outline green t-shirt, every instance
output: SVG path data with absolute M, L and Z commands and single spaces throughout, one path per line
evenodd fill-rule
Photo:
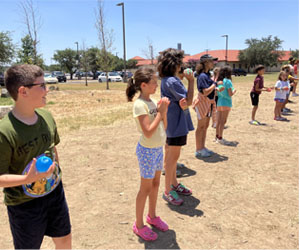
M 42 109 L 37 109 L 36 112 L 38 119 L 34 125 L 28 125 L 15 118 L 12 112 L 8 113 L 0 122 L 0 175 L 5 174 L 14 174 L 23 175 L 27 173 L 33 158 L 38 158 L 44 155 L 50 157 L 53 161 L 57 162 L 55 158 L 54 148 L 60 141 L 55 122 L 50 112 Z M 54 190 L 61 180 L 61 171 L 57 163 L 56 168 L 51 176 L 32 183 L 10 188 L 4 188 L 5 197 L 4 198 L 5 205 L 17 205 L 31 200 L 35 198 L 45 196 Z

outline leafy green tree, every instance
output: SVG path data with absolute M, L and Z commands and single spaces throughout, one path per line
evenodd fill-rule
M 1 69 L 4 65 L 5 64 L 11 63 L 11 62 L 14 57 L 15 47 L 12 41 L 10 34 L 10 32 L 0 32 L 0 67 Z
M 45 67 L 45 70 L 53 72 L 51 71 L 62 71 L 62 69 L 60 64 L 52 64 L 50 65 Z
M 271 35 L 269 36 L 264 38 L 264 37 L 260 40 L 255 38 L 247 39 L 246 39 L 245 43 L 249 46 L 245 50 L 241 50 L 238 57 L 239 57 L 240 62 L 249 65 L 249 67 L 254 67 L 259 64 L 261 64 L 265 66 L 276 66 L 278 63 L 278 58 L 280 58 L 283 54 L 282 50 L 281 52 L 280 50 L 282 42 L 276 35 L 273 40 Z
M 58 62 L 63 70 L 69 73 L 70 73 L 71 81 L 73 78 L 73 74 L 75 73 L 76 69 L 76 59 L 77 53 L 76 51 L 69 48 L 68 49 L 62 50 L 57 50 L 54 55 L 53 58 L 56 62 Z
M 137 68 L 136 63 L 137 65 L 137 60 L 131 59 L 129 59 L 126 63 L 126 68 L 131 69 L 133 69 Z
M 296 58 L 294 59 L 299 59 L 299 51 L 297 48 L 296 50 L 292 50 L 291 53 L 291 57 Z
M 27 64 L 35 64 L 43 68 L 45 67 L 44 64 L 44 62 L 41 56 L 42 55 L 37 55 L 34 47 L 34 43 L 32 39 L 31 39 L 29 35 L 26 35 L 25 37 L 21 39 L 22 42 L 21 49 L 19 49 L 18 54 L 18 63 Z
M 100 51 L 99 49 L 95 47 L 92 47 L 87 50 L 87 54 L 86 54 L 89 64 L 89 69 L 93 74 L 93 79 L 96 79 L 97 77 L 96 73 L 100 68 L 99 57 Z

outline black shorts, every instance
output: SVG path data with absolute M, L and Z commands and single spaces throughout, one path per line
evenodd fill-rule
M 173 137 L 171 138 L 167 137 L 166 142 L 168 146 L 182 146 L 186 145 L 187 139 L 187 135 L 178 137 Z
M 62 183 L 60 183 L 53 192 L 47 195 L 15 206 L 7 206 L 8 215 L 15 249 L 40 249 L 45 234 L 46 235 L 52 237 L 62 237 L 71 233 L 71 228 L 69 215 L 69 211 L 65 197 Z
M 259 94 L 252 92 L 250 93 L 251 101 L 253 106 L 258 106 L 259 100 Z

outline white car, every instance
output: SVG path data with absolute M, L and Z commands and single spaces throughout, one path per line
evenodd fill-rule
M 122 78 L 118 73 L 114 72 L 108 72 L 108 81 L 111 82 L 122 82 L 123 80 Z M 98 77 L 98 81 L 101 82 L 106 82 L 106 73 L 105 72 L 101 73 Z
M 58 79 L 55 77 L 54 77 L 49 73 L 44 73 L 44 80 L 46 84 L 56 84 L 58 83 Z

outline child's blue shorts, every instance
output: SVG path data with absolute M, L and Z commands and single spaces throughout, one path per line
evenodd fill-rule
M 138 159 L 140 170 L 140 174 L 142 178 L 149 179 L 153 179 L 155 176 L 156 171 L 161 171 L 163 167 L 163 147 L 149 148 L 144 147 L 139 144 L 141 143 L 138 143 L 136 150 L 136 154 Z
M 62 182 L 51 193 L 43 197 L 33 199 L 33 200 L 14 206 L 7 206 L 8 215 L 15 249 L 40 249 L 45 234 L 46 235 L 52 237 L 62 237 L 71 233 L 71 228 L 68 208 L 65 197 Z

